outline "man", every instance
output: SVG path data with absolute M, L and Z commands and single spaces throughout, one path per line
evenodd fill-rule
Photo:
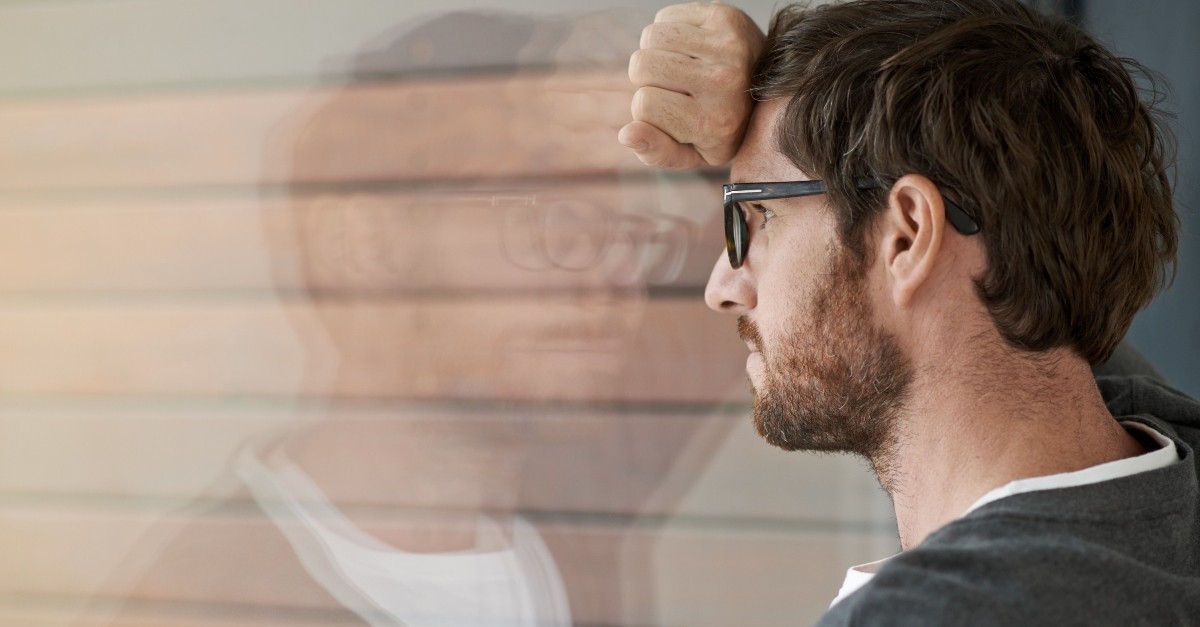
M 1200 405 L 1147 377 L 1093 377 L 1090 367 L 1110 358 L 1134 317 L 1164 282 L 1176 255 L 1177 225 L 1170 194 L 1170 137 L 1130 76 L 1141 68 L 1108 52 L 1072 25 L 1006 0 L 866 0 L 808 10 L 791 6 L 778 12 L 765 39 L 747 16 L 727 5 L 694 3 L 663 9 L 630 62 L 635 118 L 618 137 L 647 164 L 676 169 L 733 162 L 725 194 L 727 247 L 713 270 L 705 296 L 710 308 L 737 316 L 739 333 L 751 351 L 746 368 L 754 393 L 754 425 L 768 442 L 784 449 L 847 452 L 865 457 L 894 501 L 903 553 L 852 570 L 822 624 L 1200 624 L 1200 518 L 1195 451 L 1200 444 Z

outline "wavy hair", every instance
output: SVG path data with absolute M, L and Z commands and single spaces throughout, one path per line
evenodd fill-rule
M 1066 345 L 1093 364 L 1105 361 L 1125 334 L 1134 316 L 1173 276 L 1179 227 L 1171 192 L 1175 140 L 1166 126 L 1154 75 L 1133 60 L 1116 56 L 1068 21 L 1036 12 L 1014 0 L 863 0 L 808 9 L 794 4 L 775 14 L 751 90 L 756 99 L 789 98 L 776 130 L 777 147 L 800 169 L 827 182 L 845 246 L 863 263 L 870 261 L 866 229 L 885 204 L 886 190 L 858 190 L 854 181 L 870 176 L 887 184 L 907 173 L 923 174 L 979 221 L 988 267 L 976 280 L 976 290 L 1005 340 L 1017 348 L 1036 352 Z

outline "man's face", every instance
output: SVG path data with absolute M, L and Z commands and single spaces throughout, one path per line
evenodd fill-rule
M 734 271 L 722 254 L 709 280 L 706 299 L 715 310 L 739 314 L 738 331 L 752 351 L 746 367 L 754 392 L 754 422 L 760 434 L 770 443 L 784 449 L 852 452 L 868 458 L 877 468 L 888 462 L 888 453 L 896 437 L 897 417 L 912 370 L 895 338 L 875 322 L 870 295 L 869 268 L 860 267 L 840 242 L 835 215 L 826 207 L 826 196 L 765 201 L 746 209 L 751 244 L 743 267 Z M 783 102 L 773 101 L 758 106 L 731 173 L 733 182 L 805 180 L 809 178 L 775 150 L 772 133 Z M 764 220 L 763 209 L 773 214 Z

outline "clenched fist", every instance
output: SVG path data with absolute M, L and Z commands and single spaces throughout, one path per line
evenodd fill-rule
M 633 121 L 621 129 L 617 140 L 634 151 L 644 164 L 663 168 L 680 169 L 723 165 L 732 159 L 740 144 L 752 106 L 748 90 L 752 71 L 763 49 L 764 35 L 751 19 L 739 9 L 717 2 L 693 2 L 666 7 L 657 13 L 654 23 L 643 29 L 639 50 L 630 57 L 629 76 L 637 88 L 632 105 Z

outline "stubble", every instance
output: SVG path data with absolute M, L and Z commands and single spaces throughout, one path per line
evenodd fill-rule
M 754 389 L 754 423 L 759 434 L 770 444 L 789 451 L 847 452 L 864 457 L 871 465 L 887 490 L 898 440 L 898 421 L 912 376 L 912 366 L 894 337 L 874 323 L 871 306 L 865 295 L 865 277 L 843 253 L 832 256 L 831 271 L 823 275 L 806 304 L 797 307 L 799 314 L 787 335 L 767 345 L 754 322 L 745 316 L 738 318 L 739 335 L 758 349 L 764 364 L 762 381 Z

